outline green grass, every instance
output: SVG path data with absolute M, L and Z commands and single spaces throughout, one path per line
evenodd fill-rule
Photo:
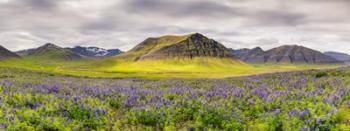
M 93 77 L 123 78 L 221 78 L 238 76 L 251 75 L 263 73 L 268 73 L 288 71 L 299 70 L 312 69 L 335 68 L 342 65 L 306 65 L 298 64 L 300 65 L 284 64 L 258 64 L 250 65 L 239 61 L 235 61 L 230 59 L 208 58 L 182 59 L 155 60 L 131 61 L 126 61 L 118 59 L 109 59 L 101 60 L 85 59 L 72 61 L 60 60 L 58 59 L 54 60 L 42 57 L 25 57 L 21 59 L 15 59 L 0 61 L 0 67 L 7 67 L 24 69 L 52 73 L 67 75 Z

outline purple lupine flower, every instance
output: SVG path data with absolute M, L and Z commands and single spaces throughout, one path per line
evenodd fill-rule
M 306 112 L 303 110 L 299 112 L 299 119 L 302 119 L 300 120 L 304 119 Z
M 254 105 L 255 103 L 254 99 L 250 99 L 249 102 L 251 105 Z
M 320 123 L 321 119 L 322 118 L 317 117 L 316 122 L 316 124 Z
M 20 115 L 16 116 L 18 117 L 18 120 L 22 122 L 23 121 L 23 117 Z
M 291 110 L 287 113 L 290 118 L 293 114 L 294 115 L 298 113 L 298 110 L 296 109 L 292 109 L 294 110 Z
M 14 116 L 10 116 L 9 119 L 12 124 L 13 124 L 14 120 Z
M 7 129 L 7 125 L 5 124 L 0 124 L 0 129 Z

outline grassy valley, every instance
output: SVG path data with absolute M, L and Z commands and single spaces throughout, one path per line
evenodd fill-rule
M 181 60 L 176 59 L 162 60 L 147 60 L 134 62 L 122 60 L 108 60 L 84 59 L 72 61 L 60 60 L 53 60 L 42 57 L 30 56 L 32 57 L 24 57 L 20 59 L 12 59 L 0 61 L 0 67 L 5 67 L 25 69 L 44 72 L 78 76 L 97 77 L 122 78 L 134 77 L 147 78 L 220 78 L 267 73 L 279 72 L 297 70 L 315 69 L 336 68 L 343 65 L 332 64 L 328 65 L 322 64 L 317 65 L 297 64 L 248 64 L 237 61 L 233 61 L 230 59 L 206 58 L 185 59 Z

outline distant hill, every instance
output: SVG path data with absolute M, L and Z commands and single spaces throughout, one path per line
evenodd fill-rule
M 16 54 L 12 52 L 0 45 L 0 60 L 2 60 L 12 58 L 19 58 L 21 57 Z
M 325 55 L 329 56 L 338 60 L 341 61 L 348 63 L 350 63 L 350 55 L 349 54 L 337 52 L 330 51 L 328 52 L 324 52 Z
M 302 46 L 294 45 L 286 45 L 278 47 L 269 50 L 265 52 L 258 48 L 250 49 L 245 49 L 242 51 L 236 51 L 237 56 L 242 60 L 246 62 L 253 63 L 291 63 L 304 64 L 302 63 L 309 64 L 325 64 L 342 63 L 342 62 L 331 57 L 323 54 L 321 52 L 307 48 Z
M 137 60 L 152 59 L 180 58 L 191 59 L 197 57 L 207 57 L 226 58 L 230 58 L 235 59 L 228 49 L 224 46 L 216 41 L 212 39 L 210 39 L 203 35 L 198 33 L 193 34 L 178 36 L 169 35 L 156 38 L 149 38 L 142 42 L 138 45 L 129 51 L 118 56 L 125 59 L 137 61 Z
M 266 51 L 264 54 L 264 60 L 265 62 L 269 62 L 276 63 L 274 62 L 287 63 L 300 63 L 319 64 L 326 64 L 341 63 L 341 62 L 331 57 L 325 55 L 318 51 L 307 48 L 302 46 L 292 45 L 285 45 Z
M 237 56 L 239 58 L 244 61 L 249 63 L 253 62 L 257 63 L 258 62 L 264 62 L 263 60 L 265 59 L 261 58 L 263 53 L 265 52 L 259 47 L 257 47 L 252 49 L 244 48 L 245 49 L 232 50 L 233 55 Z
M 97 47 L 87 47 L 77 46 L 73 48 L 66 48 L 80 55 L 88 57 L 93 57 L 97 58 L 104 57 L 109 57 L 118 55 L 122 53 L 122 51 L 118 49 L 105 49 Z
M 48 43 L 40 47 L 33 49 L 24 50 L 16 52 L 18 54 L 25 57 L 28 56 L 40 57 L 52 59 L 69 60 L 77 60 L 82 58 L 81 56 L 75 53 L 68 49 L 63 48 L 50 43 Z

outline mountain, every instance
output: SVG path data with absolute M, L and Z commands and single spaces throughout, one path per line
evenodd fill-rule
M 252 62 L 262 62 L 263 58 L 260 58 L 261 56 L 264 52 L 260 47 L 256 47 L 256 48 L 251 49 L 243 48 L 245 49 L 232 50 L 233 55 L 237 56 L 239 58 L 244 61 L 249 63 Z
M 107 49 L 109 50 L 105 49 L 96 47 L 87 47 L 77 46 L 73 48 L 66 48 L 80 55 L 90 57 L 109 57 L 121 54 L 122 52 L 121 50 L 117 49 Z
M 232 51 L 234 55 L 238 57 L 243 61 L 247 62 L 248 63 L 285 63 L 306 64 L 325 64 L 342 63 L 342 62 L 331 57 L 323 54 L 321 52 L 307 48 L 302 46 L 294 45 L 286 45 L 274 48 L 267 51 L 263 51 L 260 47 L 258 47 L 251 49 L 246 49 L 234 50 Z
M 0 60 L 2 60 L 10 58 L 19 58 L 21 57 L 16 54 L 12 52 L 0 45 Z
M 157 59 L 178 58 L 191 59 L 197 57 L 206 57 L 227 58 L 236 59 L 225 46 L 212 39 L 210 39 L 203 35 L 198 33 L 194 33 L 192 34 L 179 36 L 169 35 L 156 38 L 149 38 L 139 44 L 135 47 L 129 51 L 118 56 L 125 59 L 136 61 L 148 59 Z
M 31 52 L 35 50 L 36 49 L 28 49 L 24 50 L 16 51 L 15 53 L 20 56 L 26 56 Z
M 350 61 L 350 55 L 349 54 L 337 52 L 330 51 L 328 52 L 324 52 L 325 55 L 329 56 L 338 60 L 341 61 L 349 63 Z
M 341 63 L 341 62 L 333 58 L 323 54 L 321 52 L 307 48 L 302 46 L 294 45 L 285 45 L 269 50 L 262 54 L 264 61 L 264 62 L 271 63 L 299 63 L 318 64 L 326 64 Z
M 40 47 L 33 49 L 31 49 L 19 51 L 16 53 L 24 57 L 28 56 L 39 57 L 47 58 L 52 59 L 69 60 L 75 60 L 83 58 L 79 55 L 73 52 L 68 49 L 63 48 L 50 43 L 48 43 Z

